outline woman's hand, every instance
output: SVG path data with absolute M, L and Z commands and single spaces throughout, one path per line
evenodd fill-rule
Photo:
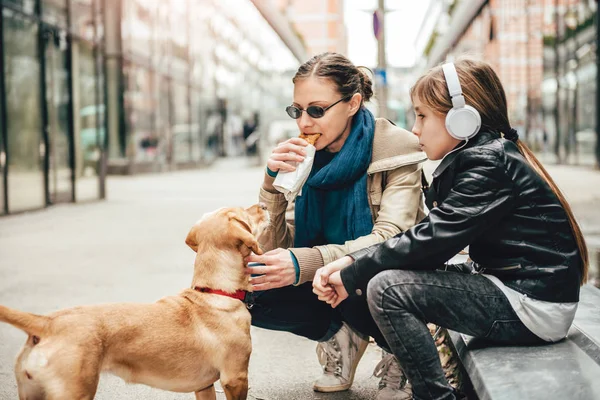
M 251 277 L 250 281 L 255 291 L 260 291 L 283 287 L 293 284 L 296 278 L 296 272 L 291 255 L 289 250 L 279 248 L 270 251 L 261 255 L 257 255 L 253 254 L 245 258 L 246 263 L 251 262 L 256 262 L 266 264 L 252 267 L 246 267 L 246 273 L 254 275 L 259 274 L 260 276 Z
M 348 297 L 348 295 L 342 283 L 339 271 L 353 263 L 354 260 L 349 256 L 345 256 L 317 270 L 313 282 L 313 292 L 317 295 L 319 299 L 328 303 L 334 308 L 342 301 Z
M 289 139 L 286 141 L 279 144 L 272 152 L 267 162 L 267 167 L 274 172 L 280 171 L 287 172 L 294 171 L 296 168 L 290 163 L 295 162 L 302 162 L 306 156 L 306 152 L 304 148 L 308 145 L 308 142 L 297 137 Z

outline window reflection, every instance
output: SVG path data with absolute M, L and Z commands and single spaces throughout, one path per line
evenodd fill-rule
M 544 80 L 542 85 L 544 118 L 544 131 L 539 143 L 533 144 L 543 152 L 547 160 L 562 163 L 594 165 L 595 159 L 596 136 L 595 132 L 596 120 L 596 56 L 596 28 L 594 22 L 596 18 L 596 3 L 581 3 L 579 7 L 568 6 L 559 12 L 546 15 L 546 22 L 553 22 L 545 27 L 543 40 L 544 46 Z
M 35 5 L 36 1 L 34 0 L 3 0 L 1 1 L 9 5 L 19 8 L 24 12 L 28 14 L 33 14 L 35 11 Z
M 149 161 L 154 161 L 159 155 L 159 151 L 160 139 L 155 129 L 154 122 L 154 115 L 156 111 L 156 97 L 154 93 L 154 73 L 146 69 L 129 62 L 124 68 L 124 72 L 126 83 L 126 89 L 124 95 L 124 102 L 126 117 L 127 129 L 133 140 L 132 147 L 128 150 L 136 162 Z
M 44 21 L 54 25 L 58 25 L 62 27 L 66 27 L 67 23 L 67 0 L 42 0 L 41 3 L 42 17 Z
M 4 168 L 6 160 L 6 155 L 4 147 L 4 134 L 2 130 L 3 128 L 1 111 L 0 114 L 0 214 L 5 214 L 5 199 L 4 176 L 5 168 Z M 3 100 L 2 96 L 0 96 L 0 110 L 2 110 L 2 104 Z
M 289 76 L 285 80 L 277 79 L 285 70 L 297 67 L 296 62 L 281 40 L 251 3 L 202 0 L 181 0 L 168 2 L 153 0 L 123 0 L 123 18 L 121 22 L 124 71 L 124 113 L 125 129 L 121 138 L 126 145 L 126 157 L 134 163 L 156 164 L 150 169 L 162 169 L 164 165 L 193 162 L 209 162 L 215 154 L 226 155 L 241 154 L 242 150 L 242 123 L 245 118 L 258 112 L 265 124 L 282 117 L 282 110 L 289 100 L 290 94 Z M 241 87 L 244 95 L 240 96 Z
M 153 37 L 154 22 L 156 13 L 156 7 L 157 3 L 153 1 L 135 0 L 127 0 L 123 2 L 122 36 L 123 44 L 123 49 L 128 52 L 147 58 L 151 56 L 154 44 Z
M 191 161 L 191 152 L 192 132 L 189 120 L 188 93 L 188 89 L 187 84 L 178 82 L 173 82 L 172 86 L 173 90 L 172 100 L 175 106 L 173 109 L 173 126 L 171 130 L 172 134 L 173 150 L 173 158 L 175 162 L 187 162 Z
M 92 9 L 93 5 L 93 0 L 71 0 L 71 21 L 72 29 L 76 35 L 86 40 L 92 41 L 95 39 L 94 18 L 94 13 Z
M 71 95 L 69 84 L 69 60 L 68 56 L 69 44 L 66 38 L 66 31 L 56 29 L 46 26 L 43 43 L 45 68 L 44 82 L 45 86 L 45 109 L 47 117 L 46 135 L 47 139 L 48 169 L 48 184 L 49 198 L 52 203 L 72 201 L 73 195 L 70 146 L 71 136 L 71 120 L 69 111 Z
M 156 113 L 156 131 L 155 135 L 157 160 L 164 164 L 171 164 L 172 158 L 172 142 L 171 140 L 172 132 L 170 92 L 169 86 L 170 86 L 169 78 L 161 75 L 158 79 L 157 91 L 158 99 L 158 113 Z
M 105 139 L 105 129 L 101 120 L 106 112 L 103 101 L 97 96 L 98 88 L 101 83 L 97 81 L 93 49 L 91 43 L 81 42 L 74 46 L 73 53 L 77 54 L 76 75 L 77 79 L 74 83 L 74 87 L 78 94 L 78 100 L 75 105 L 75 114 L 76 121 L 75 128 L 76 180 L 76 195 L 78 201 L 99 198 L 99 187 L 97 178 L 100 173 L 102 149 Z
M 42 157 L 45 150 L 41 142 L 40 71 L 38 45 L 38 25 L 5 8 L 3 12 L 4 58 L 6 100 L 6 109 L 8 118 L 6 122 L 8 147 L 7 151 L 10 156 L 8 160 L 8 204 L 10 212 L 39 208 L 45 206 L 45 194 L 42 164 Z

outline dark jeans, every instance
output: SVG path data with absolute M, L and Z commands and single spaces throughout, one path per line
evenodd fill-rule
M 252 316 L 252 325 L 262 328 L 290 332 L 314 340 L 321 341 L 328 340 L 339 330 L 344 322 L 363 335 L 373 337 L 380 346 L 388 348 L 381 333 L 371 316 L 365 296 L 348 299 L 335 309 L 328 304 L 319 300 L 312 290 L 312 283 L 308 282 L 298 286 L 289 286 L 255 293 L 255 304 L 250 311 Z
M 440 326 L 476 337 L 484 338 L 498 344 L 523 345 L 539 344 L 544 342 L 523 325 L 503 293 L 496 285 L 484 276 L 457 272 L 449 272 L 441 270 L 426 271 L 390 270 L 378 274 L 369 282 L 367 294 L 369 307 L 375 320 L 387 342 L 398 359 L 412 385 L 414 399 L 423 400 L 427 399 L 444 400 L 455 399 L 452 388 L 445 378 L 436 347 L 426 323 L 430 322 Z

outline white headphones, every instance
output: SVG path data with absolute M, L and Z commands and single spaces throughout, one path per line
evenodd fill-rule
M 477 134 L 481 125 L 481 117 L 477 110 L 471 106 L 465 104 L 464 98 L 456 69 L 452 61 L 442 65 L 443 70 L 446 82 L 452 102 L 453 107 L 448 113 L 445 120 L 445 126 L 451 136 L 459 140 L 468 140 Z

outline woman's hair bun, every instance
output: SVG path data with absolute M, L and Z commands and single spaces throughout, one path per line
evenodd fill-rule
M 368 68 L 360 65 L 357 69 L 358 69 L 360 75 L 361 93 L 363 97 L 363 101 L 368 102 L 374 94 L 373 89 L 373 83 L 372 79 L 370 75 L 372 75 L 372 71 Z

